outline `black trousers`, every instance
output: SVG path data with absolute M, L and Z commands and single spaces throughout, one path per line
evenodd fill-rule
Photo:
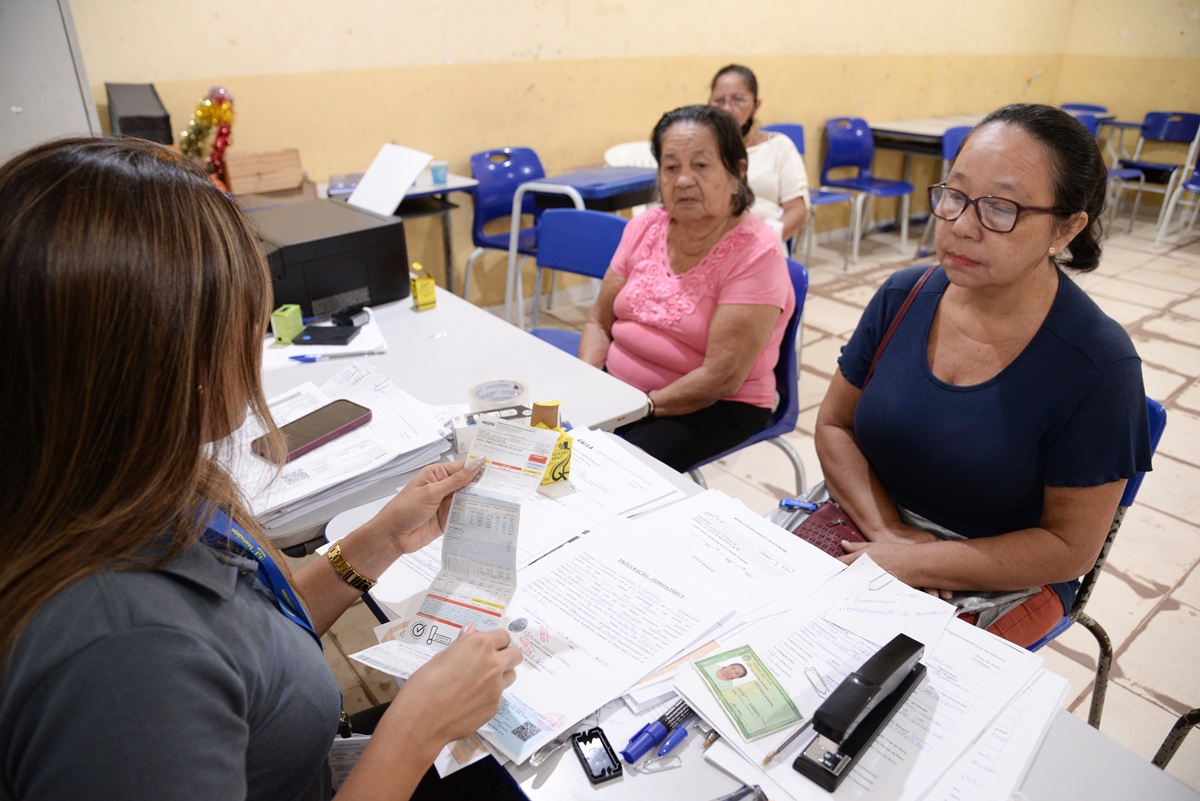
M 770 418 L 771 410 L 745 403 L 722 400 L 704 409 L 684 415 L 644 419 L 616 429 L 615 433 L 676 470 L 683 472 L 700 462 L 734 447 L 762 429 Z
M 489 756 L 442 779 L 431 765 L 412 795 L 412 801 L 529 801 L 513 778 L 493 757 Z M 387 708 L 387 703 L 350 715 L 352 729 L 355 733 L 371 734 Z

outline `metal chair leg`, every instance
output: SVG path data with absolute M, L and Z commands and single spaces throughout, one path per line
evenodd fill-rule
M 462 289 L 462 296 L 465 300 L 469 300 L 470 280 L 474 263 L 484 253 L 486 249 L 477 247 L 469 256 L 466 265 Z
M 1200 724 L 1200 707 L 1186 713 L 1179 718 L 1170 731 L 1152 760 L 1152 764 L 1160 768 L 1166 767 L 1192 728 Z
M 543 268 L 539 266 L 535 268 L 534 291 L 532 299 L 529 326 L 527 330 L 532 330 L 537 328 L 540 302 L 541 298 L 541 290 L 543 283 Z M 523 324 L 523 320 L 519 321 Z
M 795 476 L 796 484 L 796 495 L 802 493 L 807 487 L 804 467 L 801 458 L 791 443 L 781 437 L 777 437 L 766 441 L 780 448 L 785 453 L 792 464 Z
M 1076 620 L 1080 624 L 1089 630 L 1097 640 L 1099 647 L 1099 651 L 1096 675 L 1092 693 L 1092 698 L 1088 721 L 1093 728 L 1099 729 L 1113 657 L 1113 649 L 1111 638 L 1100 624 L 1086 614 L 1080 614 Z
M 855 196 L 853 211 L 851 219 L 851 234 L 853 239 L 850 263 L 857 264 L 859 256 L 859 248 L 862 235 L 861 230 L 863 214 L 863 207 L 869 197 L 866 193 L 860 193 Z

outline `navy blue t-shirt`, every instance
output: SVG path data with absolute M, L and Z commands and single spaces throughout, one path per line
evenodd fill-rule
M 948 281 L 940 268 L 927 280 L 892 337 L 858 403 L 854 420 L 856 441 L 895 503 L 966 537 L 992 536 L 1040 524 L 1044 486 L 1093 486 L 1112 482 L 1150 469 L 1149 431 L 1139 357 L 1124 329 L 1104 313 L 1068 276 L 1061 274 L 1053 306 L 1036 335 L 1017 358 L 994 378 L 973 386 L 951 386 L 933 375 L 927 356 L 931 323 Z M 860 388 L 884 332 L 926 267 L 905 268 L 890 277 L 871 300 L 838 362 L 848 382 Z M 1055 588 L 1069 611 L 1078 582 Z

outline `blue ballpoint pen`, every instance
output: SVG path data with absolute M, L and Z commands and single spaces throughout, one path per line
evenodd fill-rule
M 358 357 L 382 354 L 385 351 L 375 350 L 369 351 L 361 351 L 342 353 L 303 355 L 290 356 L 289 359 L 301 363 L 313 363 L 330 359 Z
M 817 510 L 819 505 L 815 503 L 794 498 L 785 498 L 780 500 L 779 507 L 786 509 L 801 509 L 813 512 Z

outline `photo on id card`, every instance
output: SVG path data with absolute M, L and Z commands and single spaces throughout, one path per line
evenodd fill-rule
M 692 664 L 744 738 L 748 741 L 764 736 L 799 722 L 804 718 L 785 690 L 750 647 L 747 645 L 695 661 Z

